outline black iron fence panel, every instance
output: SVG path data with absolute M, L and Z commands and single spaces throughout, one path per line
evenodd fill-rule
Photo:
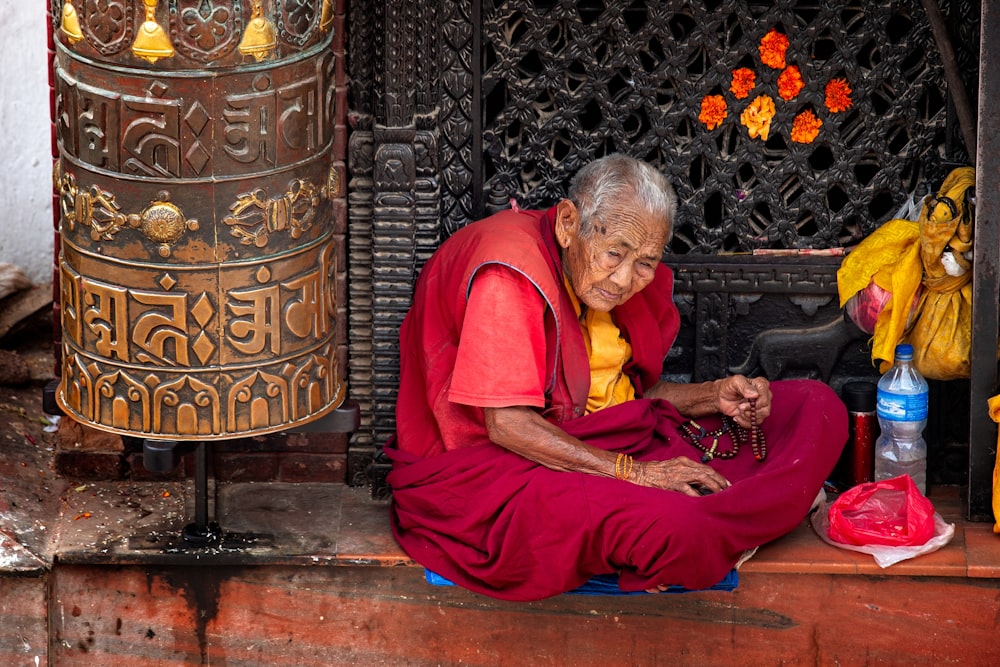
M 570 174 L 595 157 L 618 150 L 660 165 L 672 178 L 682 203 L 670 250 L 676 254 L 748 252 L 758 248 L 832 248 L 854 245 L 897 210 L 911 193 L 939 181 L 951 161 L 965 157 L 946 148 L 949 125 L 948 90 L 933 32 L 919 0 L 851 1 L 810 1 L 624 2 L 533 0 L 484 1 L 482 11 L 483 204 L 488 208 L 504 208 L 513 196 L 524 206 L 545 206 L 563 195 Z M 445 221 L 454 228 L 465 221 L 460 217 Z

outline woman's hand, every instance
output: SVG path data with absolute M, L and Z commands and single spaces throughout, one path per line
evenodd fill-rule
M 742 375 L 735 375 L 718 380 L 716 385 L 717 393 L 718 411 L 733 418 L 736 422 L 745 428 L 749 427 L 751 423 L 751 416 L 750 399 L 756 399 L 756 423 L 759 424 L 770 414 L 772 397 L 768 380 L 762 377 L 748 378 Z
M 532 409 L 527 407 L 485 408 L 487 431 L 492 441 L 508 450 L 551 469 L 561 471 L 579 472 L 610 477 L 617 477 L 622 471 L 618 464 L 618 453 L 597 448 L 569 435 L 556 425 L 546 421 Z M 629 468 L 631 472 L 627 478 L 627 482 L 654 488 L 676 491 L 691 496 L 717 492 L 730 486 L 730 482 L 710 467 L 683 456 L 660 461 L 634 461 Z
M 722 490 L 730 486 L 729 482 L 721 475 L 710 467 L 684 456 L 680 456 L 672 459 L 661 461 L 635 461 L 635 473 L 627 480 L 639 485 L 680 492 L 690 496 L 697 496 Z

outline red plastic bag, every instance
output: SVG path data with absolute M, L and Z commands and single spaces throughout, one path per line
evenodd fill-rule
M 902 475 L 895 478 L 857 485 L 845 492 L 830 506 L 828 535 L 832 541 L 850 545 L 916 546 L 926 544 L 935 534 L 934 506 L 917 488 L 909 475 Z

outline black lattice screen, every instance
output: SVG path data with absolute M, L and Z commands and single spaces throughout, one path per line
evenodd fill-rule
M 947 91 L 935 42 L 919 0 L 876 2 L 778 0 L 774 2 L 625 2 L 524 0 L 487 2 L 483 6 L 483 160 L 485 195 L 491 207 L 503 207 L 512 195 L 528 206 L 543 206 L 563 195 L 568 176 L 594 157 L 619 150 L 661 165 L 670 174 L 683 203 L 671 248 L 677 254 L 749 251 L 755 248 L 827 248 L 854 244 L 886 218 L 924 181 L 936 182 L 946 168 Z M 772 28 L 788 37 L 786 64 L 798 67 L 805 87 L 787 102 L 778 95 L 779 70 L 762 63 L 759 47 L 762 38 Z M 768 140 L 750 137 L 739 113 L 761 93 L 771 96 L 776 108 Z M 850 109 L 833 113 L 825 104 L 825 85 L 833 78 L 844 78 L 852 90 Z M 795 115 L 810 109 L 823 124 L 812 143 L 796 143 L 790 136 Z M 722 95 L 729 113 L 720 127 L 710 131 L 698 118 L 706 95 Z M 756 74 L 756 86 L 742 101 L 730 91 L 733 70 L 744 66 Z

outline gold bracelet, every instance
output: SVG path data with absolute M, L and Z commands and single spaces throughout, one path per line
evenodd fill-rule
M 615 479 L 623 481 L 627 481 L 631 476 L 634 464 L 634 458 L 630 455 L 623 453 L 618 453 L 615 463 Z

